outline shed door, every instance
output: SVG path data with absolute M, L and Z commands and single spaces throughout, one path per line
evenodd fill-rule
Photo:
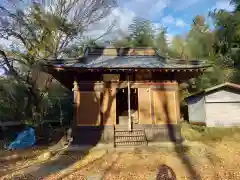
M 240 125 L 240 103 L 206 103 L 206 122 L 207 126 L 211 127 L 216 126 L 229 126 Z

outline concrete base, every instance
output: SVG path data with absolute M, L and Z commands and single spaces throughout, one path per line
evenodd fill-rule
M 77 126 L 73 128 L 73 145 L 88 146 L 92 146 L 94 147 L 100 143 L 101 144 L 113 144 L 114 140 L 114 131 L 119 129 L 123 130 L 124 129 L 128 130 L 127 126 L 117 125 L 114 126 Z M 137 124 L 133 124 L 133 129 L 139 130 L 144 130 L 146 137 L 148 143 L 155 142 L 176 142 L 181 141 L 181 132 L 180 125 L 175 124 L 175 125 L 171 124 L 165 125 Z
M 136 149 L 140 148 L 141 149 L 147 150 L 151 148 L 159 148 L 164 150 L 165 149 L 173 149 L 177 146 L 188 146 L 189 143 L 187 142 L 182 143 L 164 142 L 151 142 L 146 146 L 137 146 L 121 147 L 114 148 L 113 144 L 107 144 L 99 143 L 95 146 L 90 146 L 82 145 L 80 146 L 76 145 L 72 145 L 67 148 L 68 151 L 90 151 L 105 150 L 108 152 L 130 151 L 130 152 L 135 150 Z

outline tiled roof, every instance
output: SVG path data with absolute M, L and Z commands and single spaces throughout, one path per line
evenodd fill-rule
M 67 67 L 86 68 L 117 68 L 115 69 L 124 68 L 158 68 L 163 69 L 167 68 L 168 69 L 173 68 L 171 69 L 198 68 L 202 68 L 210 66 L 203 61 L 192 61 L 178 60 L 168 59 L 161 56 L 159 52 L 155 49 L 151 48 L 97 48 L 93 49 L 87 48 L 84 56 L 78 59 L 59 59 L 53 62 L 55 66 Z

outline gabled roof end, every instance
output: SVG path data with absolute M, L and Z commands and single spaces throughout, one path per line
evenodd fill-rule
M 240 84 L 236 84 L 229 82 L 225 82 L 225 83 L 214 86 L 210 88 L 208 88 L 202 91 L 191 95 L 185 98 L 187 101 L 189 98 L 193 98 L 192 97 L 204 94 L 209 93 L 215 90 L 226 87 L 231 87 L 229 88 L 235 89 L 240 91 Z

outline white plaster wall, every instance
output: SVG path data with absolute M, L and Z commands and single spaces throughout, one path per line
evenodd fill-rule
M 212 127 L 221 126 L 225 127 L 230 126 L 240 126 L 240 103 L 207 103 L 205 104 L 206 110 L 206 123 L 207 127 Z

